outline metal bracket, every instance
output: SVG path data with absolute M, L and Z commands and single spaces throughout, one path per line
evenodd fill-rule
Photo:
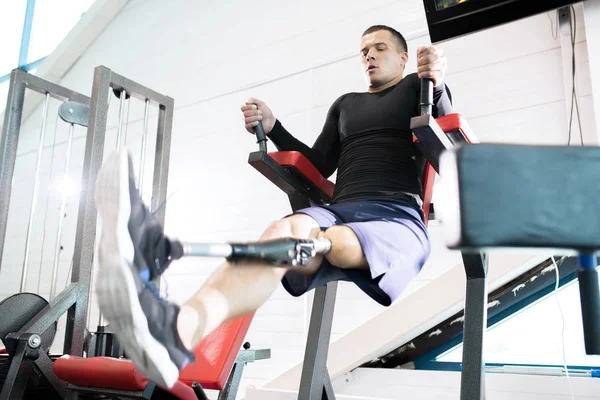
M 570 37 L 571 33 L 572 26 L 571 21 L 572 21 L 571 8 L 570 6 L 566 6 L 557 10 L 558 15 L 558 19 L 559 29 L 561 34 L 566 35 Z
M 218 400 L 235 400 L 241 380 L 243 370 L 247 363 L 263 359 L 267 359 L 271 357 L 271 349 L 249 350 L 250 344 L 246 343 L 243 350 L 240 351 L 237 356 L 229 376 L 223 388 L 219 394 Z
M 71 124 L 79 125 L 84 127 L 88 127 L 90 109 L 89 105 L 86 105 L 72 101 L 66 101 L 60 105 L 58 110 L 58 114 L 61 118 L 64 121 Z
M 419 141 L 416 145 L 425 157 L 439 174 L 439 163 L 441 155 L 444 151 L 454 147 L 447 135 L 440 127 L 434 118 L 429 114 L 411 118 L 411 129 Z

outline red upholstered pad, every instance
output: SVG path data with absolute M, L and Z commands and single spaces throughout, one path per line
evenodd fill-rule
M 135 369 L 132 361 L 105 357 L 98 357 L 84 358 L 68 355 L 64 355 L 55 361 L 53 369 L 58 378 L 75 385 L 84 386 L 136 391 L 143 390 L 148 383 L 147 379 Z
M 253 318 L 254 314 L 249 314 L 224 323 L 215 330 L 198 345 L 195 352 L 196 360 L 193 364 L 188 365 L 180 374 L 180 382 L 169 391 L 184 400 L 181 393 L 193 393 L 193 389 L 189 387 L 194 381 L 198 381 L 204 389 L 222 390 Z M 135 369 L 132 361 L 105 357 L 82 358 L 66 355 L 55 361 L 54 372 L 60 379 L 76 385 L 126 390 L 143 390 L 149 381 Z
M 234 362 L 241 348 L 254 314 L 248 314 L 248 315 L 234 319 L 223 324 L 203 340 L 197 347 L 195 353 L 196 361 L 192 364 L 188 365 L 181 373 L 179 379 L 183 382 L 190 385 L 195 381 L 198 381 L 204 389 L 221 390 L 225 384 Z
M 317 187 L 332 199 L 335 186 L 335 184 L 323 177 L 314 165 L 304 156 L 300 152 L 292 151 L 280 151 L 278 152 L 272 152 L 268 154 L 280 165 L 286 167 L 294 167 L 297 169 Z
M 129 391 L 140 391 L 146 388 L 148 381 L 141 373 L 136 370 L 133 364 L 130 360 L 122 360 L 106 357 L 98 357 L 84 358 L 66 355 L 55 361 L 54 368 L 54 372 L 58 378 L 75 385 L 87 387 L 113 389 Z M 168 392 L 172 394 L 181 400 L 197 400 L 197 397 L 192 388 L 179 380 Z
M 477 138 L 467 122 L 465 118 L 460 115 L 455 113 L 456 114 L 451 114 L 441 117 L 437 118 L 436 121 L 442 130 L 447 133 L 456 130 L 460 130 L 468 143 L 477 143 L 479 142 Z

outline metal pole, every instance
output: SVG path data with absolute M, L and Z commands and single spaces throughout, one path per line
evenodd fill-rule
M 231 255 L 233 251 L 231 244 L 221 243 L 182 243 L 183 248 L 185 256 L 200 257 L 227 257 Z
M 120 94 L 119 115 L 119 117 L 117 129 L 117 142 L 116 146 L 117 150 L 119 150 L 121 146 L 122 132 L 122 126 L 124 117 L 125 105 L 124 107 L 125 98 L 127 94 L 125 90 L 123 90 Z
M 160 206 L 166 201 L 170 155 L 171 136 L 173 120 L 174 104 L 174 100 L 168 97 L 164 99 L 164 104 L 160 104 L 159 111 L 155 151 L 153 189 L 151 206 L 151 210 L 157 212 L 156 216 L 159 223 L 164 227 L 165 213 L 166 206 L 159 210 Z
M 38 193 L 39 183 L 40 166 L 43 152 L 43 147 L 47 122 L 47 117 L 50 98 L 50 94 L 46 92 L 44 104 L 40 138 L 37 159 L 35 176 L 34 181 L 34 187 L 27 231 L 26 238 L 25 252 L 22 272 L 20 289 L 21 293 L 25 291 L 26 281 L 28 269 L 30 245 L 31 243 L 31 237 L 34 219 Z
M 120 149 L 122 144 L 126 143 L 128 121 L 129 109 L 130 100 L 125 98 L 127 98 L 127 94 L 126 90 L 122 90 L 120 94 L 119 115 L 118 125 L 117 130 L 117 141 L 116 150 Z M 104 322 L 102 313 L 99 311 L 98 327 L 103 326 Z M 125 108 L 127 108 L 127 115 L 124 133 L 122 135 L 123 127 L 123 122 L 124 118 Z M 89 287 L 93 288 L 93 273 L 92 276 L 92 285 Z M 128 104 L 125 107 L 125 102 Z M 91 300 L 91 294 L 90 297 Z
M 52 300 L 55 296 L 57 281 L 60 250 L 61 250 L 61 239 L 64 220 L 64 214 L 66 206 L 66 194 L 63 192 L 59 216 L 59 221 L 56 240 L 52 276 L 50 294 L 50 300 Z M 64 183 L 68 178 L 72 145 L 74 129 L 74 124 L 70 124 L 67 148 L 67 153 L 65 170 L 64 175 Z
M 143 191 L 143 186 L 145 163 L 146 156 L 147 136 L 148 125 L 149 113 L 149 105 L 150 103 L 148 99 L 146 99 L 145 102 L 143 122 L 142 138 L 141 151 L 141 156 L 139 174 L 139 187 L 138 189 L 141 198 Z
M 96 67 L 94 75 L 90 112 L 81 185 L 81 190 L 73 259 L 73 266 L 71 278 L 71 283 L 79 283 L 77 305 L 69 309 L 65 331 L 65 354 L 79 356 L 83 355 L 85 331 L 88 314 L 88 307 L 92 286 L 91 281 L 96 231 L 97 214 L 94 201 L 96 177 L 102 162 L 104 146 L 109 97 L 108 89 L 111 75 L 111 71 L 103 67 Z
M 485 364 L 483 352 L 484 335 L 487 328 L 487 280 L 488 260 L 486 254 L 469 254 L 463 253 L 462 256 L 467 278 L 466 287 L 463 333 L 463 351 L 460 400 L 485 400 Z
M 3 253 L 5 236 L 6 232 L 13 177 L 15 165 L 23 108 L 26 86 L 24 77 L 22 76 L 27 74 L 21 70 L 14 70 L 11 74 L 7 105 L 4 118 L 4 122 L 0 139 L 0 269 Z
M 300 400 L 318 400 L 323 399 L 332 400 L 336 399 L 331 386 L 330 376 L 327 367 L 327 359 L 330 341 L 332 325 L 338 282 L 331 282 L 326 285 L 320 286 L 315 289 L 309 332 L 307 339 L 304 360 L 301 375 L 298 398 Z

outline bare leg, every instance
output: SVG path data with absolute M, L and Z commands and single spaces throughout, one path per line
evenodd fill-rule
M 200 290 L 181 307 L 177 323 L 178 332 L 184 345 L 189 349 L 195 348 L 199 342 L 225 321 L 253 312 L 265 303 L 281 281 L 287 269 L 268 265 L 254 264 L 232 264 L 227 262 L 218 268 L 209 278 Z M 369 268 L 362 250 L 358 238 L 352 229 L 345 226 L 332 226 L 324 232 L 321 231 L 316 221 L 307 215 L 297 214 L 272 224 L 263 234 L 259 240 L 266 240 L 283 237 L 308 238 L 324 237 L 332 241 L 332 249 L 326 256 L 331 263 L 342 268 Z M 301 270 L 308 274 L 314 273 L 321 263 L 323 255 L 314 258 L 308 266 Z
M 259 308 L 272 294 L 288 269 L 264 264 L 234 264 L 226 262 L 213 273 L 198 292 L 185 303 L 181 307 L 177 322 L 177 329 L 183 343 L 188 349 L 193 349 L 205 337 L 225 321 L 253 312 Z M 297 214 L 276 222 L 261 235 L 260 241 L 284 237 L 305 238 L 316 238 L 320 231 L 319 224 L 312 218 L 303 214 Z M 322 260 L 322 256 L 317 256 L 304 270 L 308 273 L 315 272 Z

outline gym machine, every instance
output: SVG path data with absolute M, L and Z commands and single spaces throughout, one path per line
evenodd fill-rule
M 158 93 L 101 66 L 95 69 L 91 99 L 18 69 L 12 72 L 3 134 L 0 146 L 2 157 L 0 164 L 0 261 L 5 243 L 12 184 L 17 156 L 26 88 L 45 94 L 35 179 L 38 183 L 50 99 L 57 99 L 62 102 L 58 108 L 58 117 L 69 124 L 65 176 L 71 174 L 69 170 L 75 125 L 87 128 L 80 200 L 70 284 L 57 296 L 59 255 L 63 248 L 63 218 L 59 221 L 49 302 L 37 294 L 25 292 L 29 251 L 35 208 L 31 208 L 24 266 L 22 273 L 21 291 L 0 303 L 0 336 L 6 347 L 0 351 L 0 400 L 103 398 L 155 399 L 172 396 L 185 400 L 207 399 L 205 389 L 219 390 L 219 399 L 235 399 L 245 364 L 270 357 L 269 349 L 250 349 L 250 343 L 242 343 L 254 315 L 250 315 L 225 323 L 195 349 L 197 361 L 181 372 L 180 380 L 169 394 L 139 374 L 130 361 L 123 358 L 123 352 L 109 326 L 104 326 L 101 314 L 96 333 L 86 330 L 90 323 L 88 313 L 93 283 L 93 256 L 96 231 L 96 213 L 94 196 L 97 172 L 101 165 L 105 148 L 113 147 L 106 141 L 110 102 L 114 97 L 119 100 L 116 133 L 116 148 L 126 145 L 130 98 L 144 102 L 139 170 L 138 190 L 143 193 L 147 149 L 152 141 L 148 136 L 152 107 L 157 110 L 156 132 L 154 150 L 151 210 L 160 223 L 164 225 L 164 206 L 166 196 L 174 102 L 172 98 Z M 56 331 L 58 318 L 68 312 L 63 356 L 49 354 Z M 59 214 L 64 215 L 66 204 L 63 196 Z M 37 185 L 33 195 L 33 205 L 38 200 Z
M 144 130 L 148 125 L 150 101 L 159 107 L 153 186 L 153 207 L 165 201 L 173 108 L 173 100 L 146 89 L 116 74 L 104 67 L 98 67 L 95 76 L 92 98 L 47 81 L 19 69 L 12 70 L 0 147 L 0 261 L 5 246 L 10 204 L 26 91 L 30 90 L 43 94 L 44 98 L 32 204 L 29 214 L 24 260 L 19 293 L 9 297 L 0 303 L 0 338 L 5 346 L 5 354 L 0 356 L 5 376 L 1 384 L 0 400 L 17 400 L 27 396 L 36 396 L 35 386 L 39 384 L 41 397 L 51 398 L 54 391 L 59 398 L 67 397 L 67 383 L 57 378 L 53 371 L 53 363 L 57 357 L 48 354 L 55 335 L 59 318 L 67 312 L 63 353 L 76 356 L 119 355 L 118 344 L 108 329 L 100 324 L 95 335 L 87 331 L 88 311 L 91 295 L 94 242 L 96 231 L 96 213 L 93 195 L 97 172 L 101 165 L 104 148 L 110 85 L 117 95 L 129 89 L 128 96 L 133 93 L 143 97 L 146 102 Z M 65 176 L 69 175 L 74 130 L 76 126 L 87 128 L 83 169 L 81 180 L 82 193 L 80 198 L 70 283 L 57 294 L 57 283 L 63 224 L 66 201 L 63 195 L 56 239 L 49 302 L 37 294 L 25 292 L 35 207 L 38 197 L 38 184 L 49 114 L 50 99 L 59 100 L 58 116 L 69 125 Z M 118 136 L 120 140 L 123 112 L 120 112 Z M 124 109 L 125 96 L 120 96 L 120 111 Z M 162 223 L 165 214 L 159 211 L 156 215 Z M 44 380 L 35 379 L 39 374 Z
M 76 242 L 71 283 L 49 302 L 36 294 L 25 292 L 32 227 L 37 197 L 37 184 L 47 122 L 50 98 L 57 99 L 71 106 L 58 112 L 61 119 L 69 124 L 69 148 L 72 142 L 75 125 L 82 125 L 81 117 L 77 111 L 89 106 L 90 98 L 34 76 L 16 68 L 11 74 L 8 98 L 0 146 L 0 261 L 4 250 L 13 178 L 15 168 L 24 101 L 27 89 L 45 95 L 37 160 L 34 192 L 29 217 L 25 255 L 20 286 L 21 292 L 6 299 L 0 304 L 0 313 L 3 317 L 0 326 L 1 338 L 8 354 L 2 358 L 4 367 L 8 366 L 0 395 L 1 400 L 21 399 L 24 395 L 34 366 L 62 399 L 66 393 L 66 384 L 55 377 L 52 371 L 53 361 L 47 353 L 54 339 L 58 319 L 66 312 L 67 316 L 64 351 L 73 354 L 83 354 L 91 273 L 91 250 L 93 246 L 93 236 L 85 235 L 84 225 L 79 227 Z M 56 282 L 62 218 L 59 224 L 51 286 L 56 290 Z M 79 212 L 82 220 L 89 218 L 91 202 L 82 200 Z M 89 176 L 89 169 L 84 171 L 84 182 Z

